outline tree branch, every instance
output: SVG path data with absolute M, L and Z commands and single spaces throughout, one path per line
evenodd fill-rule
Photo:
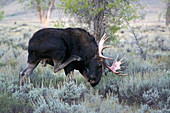
M 136 43 L 136 44 L 140 50 L 141 57 L 145 60 L 146 60 L 146 55 L 143 51 L 143 50 L 140 45 L 139 42 L 139 40 L 138 40 L 133 28 L 131 27 L 128 21 L 124 18 L 124 19 L 131 31 L 134 36 Z

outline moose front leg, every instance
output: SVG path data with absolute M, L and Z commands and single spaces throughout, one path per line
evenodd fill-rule
M 23 71 L 20 72 L 20 84 L 23 85 L 25 80 L 27 77 L 28 76 L 30 75 L 39 63 L 40 61 L 35 62 L 37 63 L 27 63 L 26 66 Z
M 75 55 L 72 56 L 63 63 L 61 65 L 61 62 L 59 62 L 53 59 L 54 65 L 54 73 L 55 73 L 62 69 L 70 63 L 74 61 L 81 61 L 82 60 L 79 56 Z

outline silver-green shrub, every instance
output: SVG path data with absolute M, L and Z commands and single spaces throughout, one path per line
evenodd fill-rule
M 150 109 L 149 105 L 145 104 L 143 105 L 141 105 L 139 110 L 137 111 L 140 113 L 144 113 L 151 112 L 151 107 Z
M 37 113 L 47 112 L 54 113 L 63 113 L 74 112 L 78 110 L 79 109 L 79 105 L 74 105 L 70 106 L 69 104 L 64 101 L 61 100 L 58 96 L 58 90 L 54 89 L 42 88 L 36 88 L 31 91 L 30 90 L 29 97 L 31 99 L 33 106 L 34 112 Z
M 3 93 L 7 88 L 7 82 L 4 77 L 1 77 L 0 75 L 0 93 Z
M 74 81 L 70 81 L 67 83 L 65 83 L 64 87 L 61 88 L 58 93 L 59 97 L 59 98 L 68 103 L 73 103 L 71 102 L 79 101 L 77 100 L 83 98 L 85 91 L 86 93 L 86 88 L 84 84 L 77 85 Z
M 157 89 L 149 89 L 148 91 L 144 92 L 143 96 L 144 102 L 148 105 L 158 104 L 158 102 L 159 98 L 160 98 L 158 93 L 159 93 Z

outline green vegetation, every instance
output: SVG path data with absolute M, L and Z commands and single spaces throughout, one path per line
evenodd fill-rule
M 168 27 L 159 25 L 141 26 L 133 26 L 134 31 L 137 33 L 140 44 L 146 54 L 146 59 L 144 62 L 140 56 L 140 51 L 134 43 L 134 40 L 132 40 L 130 30 L 122 29 L 116 33 L 120 39 L 119 43 L 115 44 L 114 48 L 105 50 L 104 54 L 111 57 L 116 57 L 116 53 L 119 53 L 121 59 L 124 55 L 127 62 L 125 71 L 129 76 L 118 76 L 109 72 L 105 75 L 103 75 L 102 79 L 98 85 L 94 88 L 91 87 L 78 72 L 73 73 L 75 77 L 73 80 L 69 80 L 64 74 L 63 70 L 57 73 L 53 73 L 53 67 L 49 66 L 44 68 L 40 63 L 38 66 L 30 77 L 28 77 L 27 82 L 24 86 L 19 86 L 19 73 L 25 66 L 27 59 L 27 51 L 28 41 L 34 32 L 38 30 L 40 27 L 23 24 L 18 24 L 16 25 L 2 25 L 0 29 L 0 84 L 0 112 L 4 113 L 19 112 L 47 112 L 68 113 L 66 112 L 85 113 L 93 112 L 96 113 L 121 113 L 125 112 L 129 113 L 134 112 L 141 112 L 168 113 L 170 110 L 170 74 L 169 49 L 170 47 L 169 42 Z M 65 23 L 60 24 L 55 25 L 63 27 Z M 112 39 L 109 44 L 113 44 Z M 108 61 L 106 62 L 110 63 L 112 62 Z
M 11 113 L 22 112 L 26 111 L 24 112 L 29 112 L 33 111 L 33 110 L 30 103 L 29 102 L 25 102 L 24 99 L 17 99 L 14 97 L 13 97 L 6 93 L 2 94 L 0 96 L 0 104 L 1 102 L 0 106 L 1 110 L 0 108 L 0 113 Z
M 168 0 L 163 0 L 163 1 L 166 5 L 166 15 L 165 13 L 166 21 L 166 25 L 169 25 L 170 23 L 170 1 Z
M 97 39 L 95 40 L 99 40 L 103 35 L 106 30 L 111 36 L 117 32 L 119 30 L 126 26 L 124 23 L 126 19 L 126 21 L 134 20 L 140 17 L 142 17 L 142 8 L 144 8 L 140 5 L 139 0 L 109 0 L 111 1 L 103 0 L 59 0 L 61 1 L 61 5 L 60 5 L 64 10 L 66 12 L 75 16 L 82 22 L 87 24 L 90 31 L 94 36 Z
M 4 13 L 6 12 L 0 10 L 0 19 L 1 21 L 4 17 Z M 1 5 L 0 7 L 1 9 Z

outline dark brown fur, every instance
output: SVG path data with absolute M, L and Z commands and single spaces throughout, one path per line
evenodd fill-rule
M 64 68 L 66 75 L 75 69 L 79 70 L 82 75 L 86 78 L 88 79 L 92 86 L 94 86 L 98 84 L 101 78 L 102 74 L 102 69 L 101 64 L 97 55 L 96 54 L 98 46 L 96 42 L 94 37 L 87 32 L 86 30 L 78 28 L 57 29 L 53 28 L 48 28 L 40 30 L 33 35 L 29 42 L 28 53 L 29 51 L 28 59 L 28 63 L 35 63 L 40 61 L 41 60 L 46 58 L 49 59 L 47 63 L 51 65 L 54 65 L 54 61 L 56 61 L 58 65 L 59 66 L 64 63 L 73 56 L 79 56 L 81 59 L 81 61 L 73 61 L 64 67 Z M 94 80 L 91 83 L 90 80 Z

